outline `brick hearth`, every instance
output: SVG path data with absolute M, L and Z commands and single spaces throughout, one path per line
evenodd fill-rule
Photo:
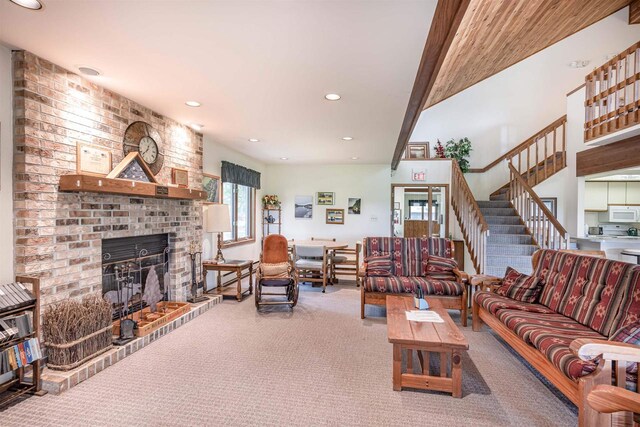
M 183 301 L 187 298 L 191 272 L 187 252 L 190 241 L 202 242 L 202 206 L 200 202 L 85 193 L 64 193 L 57 190 L 60 175 L 76 173 L 76 148 L 79 141 L 110 149 L 114 167 L 123 157 L 123 136 L 128 124 L 140 120 L 150 124 L 163 136 L 161 150 L 165 154 L 164 167 L 157 177 L 159 183 L 170 183 L 171 168 L 176 167 L 189 170 L 189 187 L 200 188 L 202 179 L 202 135 L 187 127 L 30 53 L 19 51 L 13 53 L 14 105 L 14 127 L 15 139 L 14 162 L 15 266 L 16 274 L 41 277 L 43 307 L 53 302 L 101 291 L 101 239 L 108 238 L 164 233 L 170 234 L 170 299 Z

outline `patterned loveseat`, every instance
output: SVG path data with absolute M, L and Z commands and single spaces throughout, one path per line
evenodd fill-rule
M 361 292 L 361 318 L 365 318 L 365 304 L 386 305 L 386 294 L 412 294 L 419 286 L 428 297 L 440 299 L 445 308 L 462 310 L 462 325 L 467 325 L 467 295 L 465 282 L 467 278 L 466 274 L 458 270 L 454 258 L 454 248 L 452 240 L 441 238 L 408 238 L 368 237 L 363 240 L 364 263 L 360 271 L 362 285 Z
M 531 276 L 525 276 L 509 270 L 501 283 L 493 283 L 491 291 L 479 291 L 473 297 L 473 329 L 478 332 L 483 321 L 497 333 L 572 401 L 578 406 L 581 425 L 589 424 L 588 420 L 600 417 L 586 402 L 586 396 L 595 385 L 612 383 L 610 362 L 602 363 L 598 359 L 584 360 L 579 356 L 580 346 L 588 342 L 602 343 L 594 340 L 607 340 L 607 344 L 623 343 L 640 344 L 640 266 L 613 260 L 551 250 L 538 250 L 533 257 L 534 270 Z M 614 367 L 616 384 L 637 391 L 638 377 L 637 364 L 622 363 Z M 600 419 L 597 424 L 606 422 Z

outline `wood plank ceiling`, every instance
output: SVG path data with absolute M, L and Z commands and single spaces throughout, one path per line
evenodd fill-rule
M 425 105 L 425 109 L 454 95 L 602 19 L 628 5 L 631 0 L 472 0 L 452 43 Z

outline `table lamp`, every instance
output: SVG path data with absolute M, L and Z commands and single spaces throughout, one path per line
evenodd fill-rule
M 208 206 L 206 217 L 205 231 L 209 233 L 218 233 L 218 249 L 215 261 L 218 263 L 224 263 L 225 261 L 221 250 L 222 242 L 222 233 L 231 231 L 231 225 L 229 205 L 223 204 L 213 204 Z

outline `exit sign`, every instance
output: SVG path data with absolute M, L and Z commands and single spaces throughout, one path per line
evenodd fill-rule
M 412 170 L 412 181 L 426 181 L 426 173 L 424 170 L 420 170 L 416 171 L 417 170 Z

